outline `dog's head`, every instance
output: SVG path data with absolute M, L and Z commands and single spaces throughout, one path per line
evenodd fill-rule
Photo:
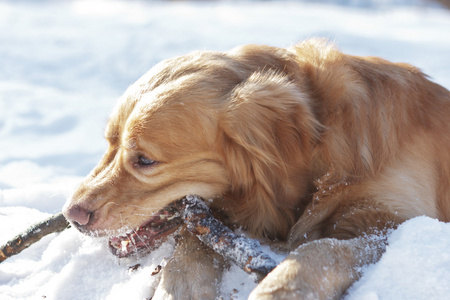
M 257 236 L 283 237 L 294 221 L 296 205 L 306 188 L 307 167 L 311 145 L 317 133 L 317 125 L 302 87 L 306 84 L 291 52 L 281 49 L 256 46 L 248 46 L 225 53 L 195 53 L 166 61 L 157 65 L 127 90 L 109 119 L 105 133 L 109 147 L 101 161 L 80 186 L 64 209 L 65 217 L 83 232 L 111 233 L 121 229 L 135 229 L 149 223 L 158 228 L 151 238 L 163 236 L 179 225 L 172 216 L 171 203 L 189 194 L 195 194 L 207 199 L 221 198 L 220 204 L 228 213 L 231 218 Z

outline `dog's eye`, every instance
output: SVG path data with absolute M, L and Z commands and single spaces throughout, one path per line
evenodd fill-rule
M 137 160 L 137 164 L 140 166 L 148 166 L 152 165 L 156 163 L 156 161 L 149 159 L 142 155 L 139 155 Z

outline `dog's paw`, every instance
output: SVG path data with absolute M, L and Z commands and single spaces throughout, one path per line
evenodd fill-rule
M 217 291 L 214 270 L 208 265 L 201 261 L 194 264 L 183 262 L 181 262 L 179 258 L 172 258 L 163 269 L 161 275 L 161 279 L 152 299 L 162 299 L 166 300 L 189 299 L 195 300 L 200 299 L 215 299 Z
M 378 260 L 385 246 L 385 238 L 369 236 L 347 240 L 323 239 L 304 244 L 296 249 L 265 278 L 261 282 L 250 295 L 249 299 L 265 299 L 340 299 L 350 285 L 360 277 L 362 267 Z
M 319 299 L 318 295 L 315 294 L 305 282 L 298 278 L 301 272 L 301 265 L 296 259 L 286 259 L 271 272 L 252 292 L 249 297 L 249 300 L 290 299 Z
M 176 300 L 179 299 L 193 300 L 202 299 L 216 299 L 218 287 L 221 278 L 224 262 L 222 258 L 200 242 L 198 239 L 187 232 L 183 232 L 173 257 L 168 261 L 166 266 L 161 270 L 161 279 L 152 299 Z

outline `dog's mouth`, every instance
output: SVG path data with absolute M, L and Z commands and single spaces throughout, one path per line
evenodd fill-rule
M 110 237 L 109 242 L 110 248 L 113 254 L 121 258 L 136 254 L 146 253 L 151 251 L 160 246 L 164 238 L 176 231 L 176 230 L 182 222 L 182 218 L 176 205 L 169 205 L 156 213 L 143 225 L 122 236 L 118 236 Z

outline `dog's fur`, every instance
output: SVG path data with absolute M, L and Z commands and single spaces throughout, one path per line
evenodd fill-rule
M 129 88 L 109 120 L 106 131 L 109 147 L 103 159 L 75 193 L 65 209 L 65 216 L 84 231 L 107 231 L 139 227 L 154 212 L 190 193 L 209 199 L 212 209 L 223 211 L 230 221 L 256 237 L 285 243 L 293 253 L 263 281 L 251 295 L 255 298 L 321 298 L 340 297 L 359 274 L 359 267 L 377 260 L 384 248 L 385 239 L 370 236 L 383 234 L 405 220 L 421 215 L 450 221 L 450 92 L 429 80 L 418 69 L 406 64 L 395 64 L 375 57 L 358 57 L 342 54 L 324 41 L 310 40 L 287 49 L 262 46 L 243 46 L 225 53 L 198 52 L 162 62 Z M 164 269 L 157 295 L 175 299 L 200 298 L 213 299 L 216 291 L 212 278 L 220 278 L 220 270 L 211 261 L 220 258 L 185 233 L 173 258 Z M 139 161 L 142 156 L 156 161 L 147 167 Z M 190 276 L 194 270 L 198 276 Z

